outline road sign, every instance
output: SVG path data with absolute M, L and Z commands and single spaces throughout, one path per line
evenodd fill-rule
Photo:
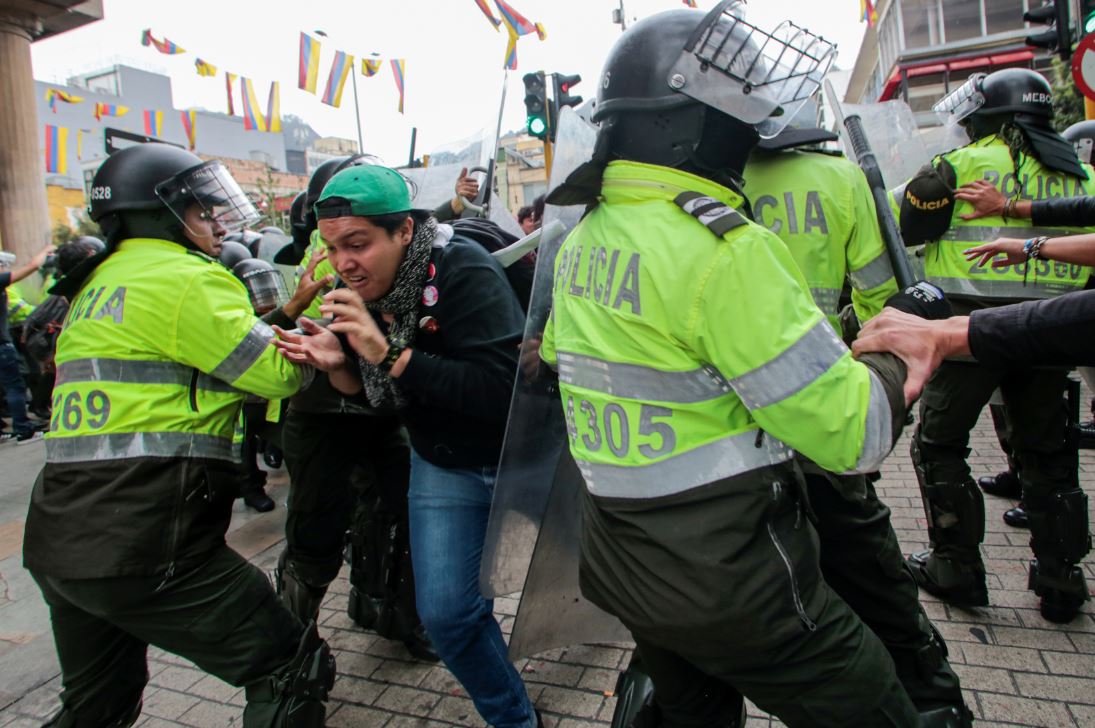
M 1072 62 L 1072 71 L 1073 79 L 1084 96 L 1095 101 L 1095 32 L 1084 36 L 1080 41 L 1073 55 Z

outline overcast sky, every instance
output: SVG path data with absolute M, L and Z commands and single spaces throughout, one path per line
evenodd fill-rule
M 270 81 L 281 81 L 281 111 L 305 118 L 321 135 L 357 138 L 351 82 L 348 78 L 339 110 L 319 102 L 336 48 L 360 57 L 376 52 L 384 58 L 406 58 L 406 114 L 397 113 L 398 95 L 389 65 L 373 78 L 357 77 L 365 149 L 393 164 L 406 162 L 412 127 L 417 127 L 419 156 L 495 125 L 504 78 L 505 31 L 495 32 L 472 0 L 310 0 L 294 3 L 246 0 L 190 0 L 170 3 L 141 0 L 104 0 L 104 20 L 32 45 L 35 79 L 61 83 L 69 76 L 122 63 L 171 76 L 176 107 L 226 111 L 224 70 L 252 78 L 263 108 Z M 546 41 L 527 35 L 518 42 L 518 70 L 510 73 L 503 131 L 524 126 L 522 74 L 537 70 L 580 73 L 585 80 L 572 92 L 592 97 L 601 64 L 621 29 L 610 20 L 619 0 L 512 0 L 511 5 L 531 21 L 545 25 Z M 764 28 L 788 18 L 838 44 L 838 66 L 852 67 L 866 26 L 858 21 L 859 0 L 756 0 L 747 7 L 747 19 Z M 296 88 L 299 32 L 325 30 L 316 96 Z M 633 19 L 681 6 L 680 0 L 624 0 L 626 14 Z M 169 57 L 139 43 L 144 27 L 184 48 L 186 53 Z M 196 56 L 218 67 L 215 78 L 198 77 L 193 64 Z M 698 0 L 700 9 L 713 8 L 715 0 Z

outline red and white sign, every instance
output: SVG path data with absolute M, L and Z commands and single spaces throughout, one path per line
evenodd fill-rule
M 1074 52 L 1071 65 L 1073 78 L 1077 86 L 1084 96 L 1095 101 L 1095 34 L 1088 34 L 1081 39 Z

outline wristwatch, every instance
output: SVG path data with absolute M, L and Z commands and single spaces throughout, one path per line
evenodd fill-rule
M 393 339 L 389 336 L 388 341 L 389 347 L 385 356 L 377 365 L 379 369 L 386 373 L 390 374 L 391 370 L 401 355 L 406 349 L 406 344 L 404 340 L 400 339 Z

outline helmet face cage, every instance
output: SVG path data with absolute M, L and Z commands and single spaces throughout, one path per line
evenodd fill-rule
M 188 207 L 197 205 L 205 218 L 220 225 L 229 231 L 241 230 L 259 220 L 261 215 L 225 167 L 218 161 L 211 161 L 185 171 L 157 185 L 155 191 L 162 202 L 192 234 L 201 234 L 187 227 L 185 216 Z
M 787 20 L 770 33 L 743 20 L 743 3 L 738 0 L 725 0 L 707 15 L 688 41 L 667 80 L 671 87 L 692 98 L 755 127 L 762 138 L 771 138 L 777 135 L 818 90 L 836 55 L 835 45 Z
M 986 101 L 982 89 L 983 82 L 988 74 L 978 73 L 970 76 L 964 84 L 933 105 L 932 110 L 939 113 L 949 114 L 953 121 L 960 122 L 983 107 Z
M 289 296 L 284 278 L 277 269 L 258 269 L 243 274 L 242 281 L 246 289 L 254 311 L 259 314 L 264 314 L 288 302 Z

